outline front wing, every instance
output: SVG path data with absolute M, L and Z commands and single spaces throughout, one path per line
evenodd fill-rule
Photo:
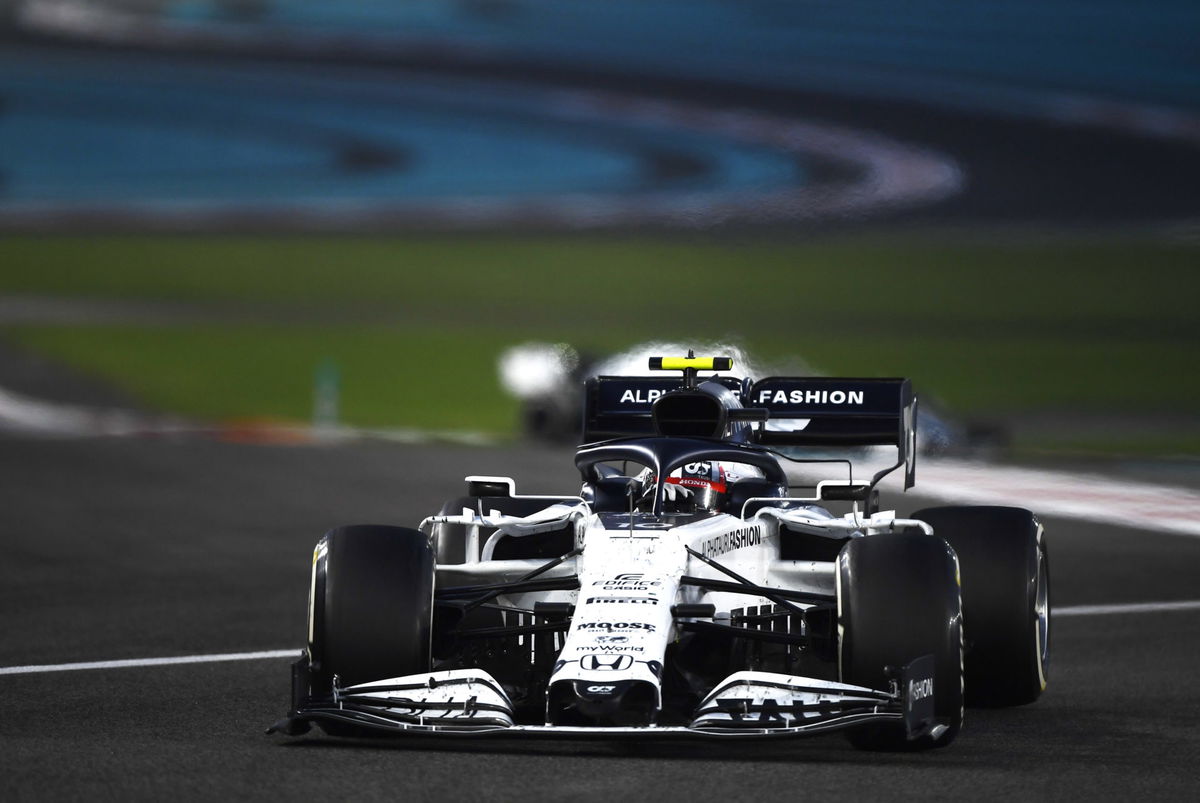
M 513 707 L 500 684 L 482 670 L 452 670 L 395 678 L 335 689 L 331 697 L 307 699 L 268 731 L 297 736 L 308 731 L 312 723 L 337 723 L 370 732 L 471 736 L 504 735 L 607 738 L 704 737 L 731 738 L 811 735 L 869 723 L 891 722 L 903 725 L 910 740 L 928 734 L 940 726 L 935 722 L 931 690 L 933 658 L 926 656 L 906 665 L 887 691 L 804 677 L 749 671 L 734 673 L 709 693 L 697 708 L 690 723 L 676 726 L 602 727 L 514 724 Z

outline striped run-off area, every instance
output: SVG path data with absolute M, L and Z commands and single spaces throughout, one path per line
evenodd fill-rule
M 1033 510 L 1046 517 L 1064 517 L 1200 537 L 1200 492 L 1183 488 L 1065 471 L 1013 467 L 963 461 L 926 459 L 919 466 L 915 491 L 954 503 L 1019 505 Z

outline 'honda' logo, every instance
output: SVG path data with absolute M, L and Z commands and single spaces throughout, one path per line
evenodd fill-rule
M 580 663 L 583 670 L 596 671 L 621 671 L 629 668 L 632 664 L 634 659 L 629 654 L 610 654 L 602 655 L 590 654 L 582 657 Z

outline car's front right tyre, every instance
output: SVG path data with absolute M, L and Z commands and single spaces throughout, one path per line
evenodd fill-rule
M 1013 507 L 985 506 L 948 506 L 919 510 L 912 516 L 933 526 L 935 534 L 949 542 L 958 556 L 961 568 L 966 645 L 965 668 L 967 704 L 972 706 L 989 707 L 1017 706 L 1035 702 L 1047 686 L 1050 643 L 1050 584 L 1048 551 L 1043 526 L 1029 510 Z

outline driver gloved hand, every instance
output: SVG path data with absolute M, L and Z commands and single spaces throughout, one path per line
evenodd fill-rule
M 668 482 L 664 484 L 664 500 L 670 502 L 681 502 L 692 497 L 694 493 L 691 489 L 678 484 Z
M 668 512 L 685 512 L 690 509 L 689 505 L 694 495 L 692 489 L 673 483 L 668 482 L 663 485 L 663 497 L 664 509 Z M 643 494 L 639 503 L 639 509 L 646 511 L 650 510 L 653 504 L 655 487 L 653 483 Z

